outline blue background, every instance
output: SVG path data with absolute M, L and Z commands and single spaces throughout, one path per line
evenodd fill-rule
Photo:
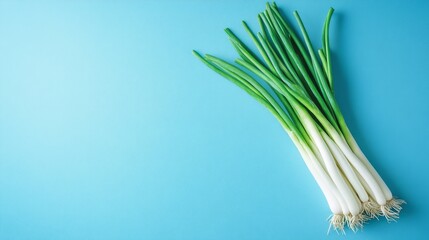
M 240 36 L 246 36 L 241 26 L 241 20 L 247 20 L 252 27 L 257 27 L 255 15 L 264 9 L 264 1 L 39 1 L 0 1 L 0 239 L 297 239 L 425 239 L 429 225 L 428 133 L 429 101 L 428 57 L 429 49 L 429 1 L 277 1 L 290 18 L 293 10 L 299 10 L 316 46 L 320 46 L 321 27 L 329 6 L 336 8 L 331 27 L 334 74 L 337 97 L 352 131 L 363 149 L 396 195 L 408 201 L 398 222 L 389 224 L 383 220 L 371 222 L 359 234 L 348 231 L 346 237 L 332 233 L 327 236 L 327 218 L 330 212 L 322 195 L 290 140 L 270 113 L 242 91 L 208 69 L 191 55 L 192 48 L 231 60 L 236 56 L 223 31 L 228 25 Z

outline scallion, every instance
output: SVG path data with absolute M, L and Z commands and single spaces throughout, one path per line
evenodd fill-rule
M 230 40 L 240 57 L 235 61 L 237 65 L 233 64 L 211 55 L 202 55 L 193 50 L 194 55 L 213 70 L 237 85 L 267 108 L 276 118 L 297 147 L 303 159 L 325 196 L 332 214 L 330 218 L 330 228 L 343 232 L 346 225 L 355 232 L 369 219 L 383 216 L 389 221 L 397 219 L 402 208 L 403 200 L 394 197 L 388 187 L 360 149 L 346 124 L 334 95 L 329 36 L 329 25 L 334 10 L 330 8 L 322 30 L 322 48 L 315 51 L 299 14 L 295 10 L 294 15 L 304 41 L 300 39 L 289 23 L 283 17 L 275 3 L 267 3 L 265 11 L 258 15 L 258 21 L 261 28 L 260 32 L 255 34 L 245 22 L 243 22 L 246 31 L 256 46 L 259 55 L 252 51 L 229 29 L 225 30 Z M 262 86 L 259 81 L 266 81 L 267 87 Z

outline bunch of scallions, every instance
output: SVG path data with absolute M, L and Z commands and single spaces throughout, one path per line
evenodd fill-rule
M 267 108 L 276 118 L 295 144 L 307 166 L 325 196 L 332 214 L 329 219 L 330 227 L 343 233 L 346 225 L 355 232 L 368 220 L 382 216 L 389 221 L 397 219 L 404 201 L 393 197 L 388 187 L 360 149 L 346 124 L 334 95 L 329 36 L 329 25 L 334 9 L 330 8 L 323 27 L 322 48 L 315 52 L 299 14 L 295 10 L 294 15 L 302 35 L 303 41 L 284 18 L 275 3 L 267 3 L 265 11 L 258 15 L 260 30 L 256 35 L 243 20 L 243 25 L 260 54 L 251 51 L 229 28 L 225 30 L 233 46 L 240 57 L 232 64 L 217 57 L 208 54 L 204 56 L 193 50 L 194 55 L 213 70 L 238 86 Z M 267 84 L 260 84 L 261 79 Z

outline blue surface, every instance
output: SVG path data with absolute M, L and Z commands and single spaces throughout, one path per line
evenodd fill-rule
M 67 1 L 48 2 L 0 1 L 0 239 L 186 239 L 405 239 L 425 239 L 429 225 L 429 196 L 428 161 L 429 82 L 428 77 L 429 1 L 299 1 L 277 1 L 284 12 L 299 10 L 315 43 L 320 46 L 321 27 L 329 6 L 336 8 L 331 28 L 335 85 L 338 99 L 355 137 L 395 194 L 408 201 L 399 222 L 388 224 L 383 220 L 369 224 L 359 233 L 348 232 L 346 237 L 335 234 L 326 235 L 329 210 L 321 193 L 293 145 L 271 114 L 243 92 L 205 67 L 191 55 L 193 49 L 216 54 L 227 59 L 234 59 L 235 55 L 222 30 L 229 25 L 240 36 L 245 36 L 240 20 L 245 19 L 255 28 L 255 15 L 265 8 L 262 1 Z

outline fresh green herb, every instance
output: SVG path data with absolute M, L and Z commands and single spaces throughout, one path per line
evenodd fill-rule
M 298 148 L 306 164 L 325 196 L 332 213 L 329 224 L 336 230 L 344 232 L 345 224 L 354 231 L 362 227 L 366 220 L 383 216 L 389 221 L 397 219 L 404 201 L 393 197 L 388 187 L 360 149 L 348 128 L 335 98 L 334 93 L 329 36 L 329 26 L 334 9 L 330 8 L 323 27 L 322 48 L 315 52 L 305 27 L 298 12 L 293 13 L 304 41 L 300 39 L 289 23 L 283 17 L 275 3 L 267 3 L 265 11 L 258 15 L 258 21 L 261 28 L 259 33 L 254 33 L 244 21 L 244 27 L 260 54 L 253 52 L 229 29 L 225 30 L 232 44 L 240 57 L 233 64 L 211 55 L 202 55 L 193 50 L 194 55 L 209 67 L 241 88 L 263 105 L 273 114 Z M 259 81 L 265 81 L 269 87 L 262 86 Z

